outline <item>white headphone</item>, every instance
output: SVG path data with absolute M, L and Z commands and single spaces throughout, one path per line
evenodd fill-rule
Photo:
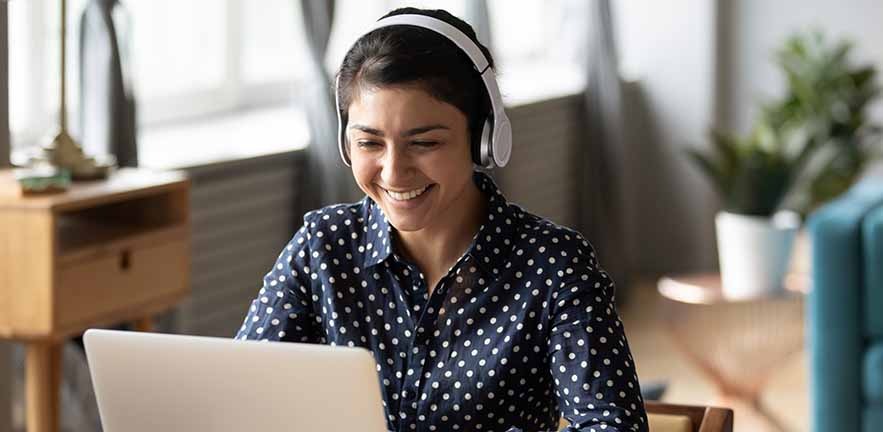
M 481 77 L 489 95 L 492 109 L 489 117 L 484 121 L 480 136 L 479 159 L 477 163 L 484 168 L 504 167 L 508 163 L 511 153 L 511 145 L 512 135 L 510 122 L 504 110 L 502 99 L 493 69 L 479 47 L 466 35 L 455 27 L 441 20 L 429 16 L 414 14 L 401 14 L 380 19 L 363 35 L 380 28 L 398 25 L 411 25 L 431 30 L 447 38 L 460 48 L 470 59 Z M 352 166 L 346 151 L 346 125 L 341 113 L 339 90 L 339 74 L 335 86 L 335 98 L 339 130 L 338 138 L 340 155 L 347 166 Z

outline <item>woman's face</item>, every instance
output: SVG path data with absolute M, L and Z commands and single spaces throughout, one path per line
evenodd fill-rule
M 347 131 L 353 175 L 360 188 L 381 207 L 391 224 L 399 231 L 414 231 L 458 221 L 453 216 L 464 210 L 466 190 L 472 183 L 472 171 L 467 120 L 464 114 L 454 106 L 436 99 L 417 86 L 397 86 L 362 90 L 349 105 Z

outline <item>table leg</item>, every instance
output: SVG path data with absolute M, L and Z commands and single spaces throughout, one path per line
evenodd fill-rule
M 141 332 L 150 332 L 154 331 L 154 326 L 153 321 L 151 317 L 144 317 L 137 320 L 133 323 L 134 330 Z
M 59 428 L 59 402 L 61 378 L 61 365 L 62 345 L 58 343 L 31 342 L 26 345 L 26 422 L 28 432 L 57 432 Z
M 768 423 L 771 429 L 777 432 L 783 432 L 787 431 L 786 426 L 776 417 L 774 412 L 768 409 L 762 402 L 759 395 L 751 401 L 754 411 Z

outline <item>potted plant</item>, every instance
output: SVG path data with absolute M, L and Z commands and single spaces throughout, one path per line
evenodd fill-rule
M 745 298 L 782 291 L 794 240 L 801 218 L 823 203 L 842 193 L 858 178 L 867 162 L 879 156 L 880 129 L 866 118 L 867 106 L 878 97 L 875 68 L 868 66 L 852 66 L 849 61 L 851 43 L 844 41 L 829 45 L 820 33 L 793 35 L 777 53 L 777 62 L 785 74 L 787 86 L 785 97 L 764 106 L 751 132 L 743 137 L 717 130 L 711 131 L 711 151 L 688 149 L 688 156 L 708 177 L 722 198 L 723 210 L 716 215 L 716 232 L 724 295 L 733 298 Z

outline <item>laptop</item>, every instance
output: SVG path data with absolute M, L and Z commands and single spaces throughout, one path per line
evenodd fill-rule
M 366 349 L 295 343 L 244 341 L 230 339 L 90 329 L 84 335 L 85 348 L 104 432 L 163 432 L 320 431 L 352 431 L 383 432 L 387 430 L 375 360 Z

